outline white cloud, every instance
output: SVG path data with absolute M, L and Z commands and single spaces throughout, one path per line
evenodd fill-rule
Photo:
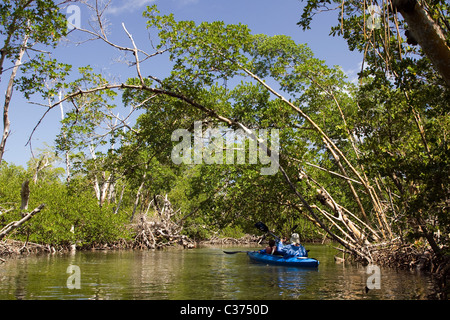
M 198 0 L 179 0 L 179 2 L 181 5 L 185 5 L 196 4 L 198 3 Z
M 349 81 L 355 83 L 355 84 L 358 83 L 358 74 L 362 69 L 362 61 L 359 62 L 358 61 L 354 68 L 344 69 L 343 70 L 343 71 L 348 78 Z M 363 66 L 366 67 L 366 66 L 367 65 Z
M 155 2 L 155 0 L 113 0 L 108 8 L 106 12 L 109 14 L 115 15 L 119 15 L 125 13 L 130 13 L 138 10 L 142 10 L 145 6 L 148 6 Z

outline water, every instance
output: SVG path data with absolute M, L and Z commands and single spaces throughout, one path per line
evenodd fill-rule
M 334 299 L 381 300 L 424 299 L 431 292 L 432 284 L 428 276 L 414 272 L 388 269 L 381 269 L 379 280 L 380 289 L 365 290 L 368 279 L 372 274 L 367 274 L 367 267 L 336 264 L 333 257 L 336 251 L 328 246 L 309 245 L 310 256 L 319 260 L 320 264 L 318 269 L 303 269 L 279 266 L 271 266 L 250 262 L 245 252 L 231 255 L 224 254 L 222 250 L 252 250 L 252 248 L 222 247 L 207 247 L 189 250 L 173 249 L 161 251 L 100 251 L 78 252 L 73 255 L 55 255 L 31 256 L 20 259 L 11 259 L 0 265 L 0 299 L 48 299 L 52 300 L 83 299 L 119 300 L 123 299 L 150 300 L 257 300 Z M 67 272 L 70 265 L 79 267 L 78 272 Z

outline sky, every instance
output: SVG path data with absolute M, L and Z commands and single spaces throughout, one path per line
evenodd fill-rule
M 111 41 L 124 46 L 132 46 L 122 27 L 122 22 L 133 37 L 138 47 L 152 51 L 149 39 L 156 35 L 147 32 L 142 14 L 146 6 L 156 4 L 162 14 L 174 14 L 176 20 L 192 20 L 196 22 L 221 20 L 228 24 L 242 23 L 248 25 L 252 33 L 258 34 L 262 33 L 270 36 L 283 34 L 289 36 L 297 43 L 306 43 L 312 50 L 317 58 L 324 60 L 328 66 L 339 65 L 351 80 L 355 78 L 363 59 L 360 53 L 349 51 L 346 41 L 339 37 L 330 37 L 330 27 L 337 24 L 338 13 L 334 11 L 316 15 L 309 30 L 304 31 L 296 24 L 299 20 L 305 3 L 300 0 L 173 0 L 112 0 L 105 14 L 108 21 L 108 36 Z M 25 100 L 17 90 L 13 96 L 10 107 L 11 134 L 7 141 L 4 157 L 5 161 L 26 167 L 29 158 L 39 155 L 39 149 L 54 145 L 55 136 L 59 133 L 61 116 L 60 108 L 56 108 L 49 112 L 37 128 L 31 139 L 31 146 L 27 143 L 33 129 L 46 110 L 42 107 Z M 135 74 L 135 67 L 129 67 L 123 63 L 123 53 L 110 47 L 101 41 L 78 42 L 87 38 L 75 30 L 52 52 L 52 56 L 62 62 L 72 64 L 75 71 L 80 66 L 91 65 L 95 72 L 102 72 L 114 79 L 125 81 L 127 77 Z M 168 64 L 162 60 L 142 64 L 142 75 L 151 74 L 157 76 L 162 76 L 170 71 Z M 92 13 L 84 6 L 80 5 L 80 28 L 89 29 Z M 6 72 L 1 79 L 0 90 L 4 94 L 9 76 Z M 35 97 L 31 102 L 46 103 Z M 72 13 L 62 10 L 69 17 Z M 3 132 L 3 123 L 0 128 Z

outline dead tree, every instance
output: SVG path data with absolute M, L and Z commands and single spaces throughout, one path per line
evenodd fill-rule
M 28 204 L 30 193 L 29 182 L 28 178 L 27 180 L 23 182 L 21 189 L 21 205 L 20 209 L 23 210 L 27 210 L 28 208 Z
M 33 217 L 34 215 L 38 213 L 43 209 L 45 205 L 43 203 L 32 211 L 24 216 L 21 220 L 17 221 L 14 221 L 5 226 L 1 231 L 0 229 L 0 240 L 1 240 L 12 231 L 18 228 Z
M 183 246 L 185 248 L 193 248 L 195 243 L 186 236 L 181 234 L 182 230 L 182 226 L 176 222 L 178 219 L 174 219 L 181 210 L 174 210 L 167 196 L 165 196 L 156 196 L 152 199 L 151 204 L 154 210 L 155 215 L 149 216 L 145 213 L 141 214 L 135 226 L 136 234 L 133 245 L 136 248 L 158 249 L 170 246 L 179 245 Z

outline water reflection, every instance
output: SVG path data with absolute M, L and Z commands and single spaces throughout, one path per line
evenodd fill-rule
M 73 255 L 50 255 L 9 260 L 0 266 L 0 299 L 168 299 L 172 300 L 185 299 L 193 300 L 200 299 L 253 300 L 278 299 L 424 299 L 431 290 L 431 282 L 429 277 L 412 272 L 398 271 L 390 269 L 381 270 L 381 289 L 364 292 L 367 276 L 365 267 L 335 264 L 333 257 L 335 251 L 325 246 L 310 246 L 311 251 L 320 262 L 319 269 L 304 269 L 292 267 L 274 266 L 251 262 L 245 253 L 227 255 L 223 253 L 224 248 L 204 248 L 191 250 L 90 252 L 78 252 Z M 81 273 L 81 289 L 67 289 L 68 265 L 79 265 Z
M 267 265 L 255 263 L 255 269 L 259 268 L 259 272 L 261 273 L 261 277 L 266 278 L 267 286 L 271 288 L 271 291 L 277 292 L 278 299 L 301 299 L 304 294 L 312 284 L 314 279 L 319 271 L 315 268 L 306 268 L 288 267 Z M 275 299 L 275 297 L 269 297 L 266 298 Z

